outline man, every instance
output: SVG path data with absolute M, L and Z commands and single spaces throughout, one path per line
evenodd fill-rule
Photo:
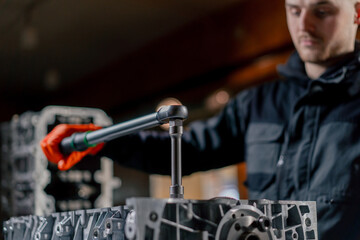
M 193 123 L 183 137 L 183 170 L 184 174 L 221 167 L 246 160 L 248 174 L 247 183 L 251 199 L 313 200 L 317 202 L 319 239 L 359 239 L 360 235 L 360 74 L 360 51 L 354 42 L 359 22 L 360 1 L 354 0 L 285 0 L 288 28 L 297 51 L 289 59 L 287 64 L 278 68 L 278 72 L 285 79 L 242 92 L 225 107 L 221 114 L 206 121 Z M 169 149 L 168 136 L 152 132 L 144 132 L 107 143 L 101 153 L 125 165 L 153 173 L 169 174 L 168 151 L 155 151 L 159 160 L 148 162 L 146 156 L 154 153 L 154 149 Z M 45 154 L 62 169 L 67 169 L 82 158 L 78 152 L 66 158 L 58 151 L 57 145 L 61 139 L 75 131 L 80 131 L 77 126 L 60 126 L 47 136 L 42 143 Z M 97 153 L 102 146 L 88 150 L 82 154 Z

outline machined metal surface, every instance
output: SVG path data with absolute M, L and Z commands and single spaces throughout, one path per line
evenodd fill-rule
M 182 166 L 181 143 L 181 139 L 183 132 L 183 119 L 174 119 L 169 121 L 169 134 L 171 138 L 171 179 L 170 194 L 170 198 L 184 198 L 184 189 L 182 185 Z
M 124 222 L 128 211 L 122 207 L 115 207 L 111 208 L 82 210 L 58 213 L 54 213 L 45 217 L 31 216 L 12 218 L 4 223 L 3 228 L 5 239 L 32 240 L 57 240 L 64 239 L 81 240 L 90 239 L 94 240 L 101 239 L 116 239 L 121 240 L 125 239 L 124 234 Z
M 316 202 L 281 201 L 257 200 L 258 201 L 238 200 L 227 198 L 218 198 L 210 200 L 200 200 L 136 198 L 129 198 L 124 206 L 110 208 L 54 213 L 44 217 L 30 216 L 13 218 L 3 223 L 5 240 L 35 239 L 40 240 L 48 239 L 52 240 L 63 239 L 86 240 L 90 239 L 95 240 L 125 240 L 178 240 L 182 239 L 191 240 L 238 240 L 317 240 Z

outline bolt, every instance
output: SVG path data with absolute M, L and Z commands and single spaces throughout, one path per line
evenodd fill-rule
M 157 222 L 158 217 L 157 213 L 153 212 L 151 212 L 150 215 L 150 220 L 155 222 L 156 220 Z
M 235 226 L 234 226 L 236 231 L 238 231 L 242 228 L 241 227 L 239 223 L 236 223 Z
M 311 225 L 311 219 L 310 218 L 306 218 L 305 221 L 305 225 L 308 227 L 312 226 Z

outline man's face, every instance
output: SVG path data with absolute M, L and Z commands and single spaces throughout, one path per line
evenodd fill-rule
M 306 62 L 322 64 L 326 64 L 335 58 L 353 51 L 357 28 L 357 24 L 354 22 L 356 18 L 356 0 L 285 0 L 288 27 L 294 44 L 302 60 Z

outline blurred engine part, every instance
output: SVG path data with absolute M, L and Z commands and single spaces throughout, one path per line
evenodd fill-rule
M 1 207 L 1 218 L 5 219 L 11 216 L 32 215 L 47 215 L 56 211 L 69 211 L 79 209 L 85 209 L 113 206 L 113 189 L 120 187 L 120 179 L 113 176 L 113 163 L 110 159 L 87 156 L 85 161 L 81 162 L 69 171 L 58 171 L 56 165 L 48 162 L 41 149 L 39 143 L 44 136 L 60 123 L 77 124 L 93 123 L 102 126 L 108 126 L 112 124 L 112 120 L 100 109 L 54 106 L 45 107 L 41 112 L 28 112 L 14 116 L 10 122 L 1 124 L 0 134 L 1 138 Z
M 62 239 L 87 240 L 116 240 L 160 240 L 171 239 L 178 240 L 182 239 L 191 240 L 232 240 L 236 239 L 245 240 L 314 240 L 318 239 L 317 234 L 316 202 L 282 201 L 256 200 L 257 201 L 238 200 L 227 198 L 219 198 L 208 200 L 161 199 L 143 198 L 129 198 L 125 206 L 102 209 L 83 210 L 59 213 L 55 213 L 45 217 L 31 216 L 12 218 L 3 224 L 5 240 L 12 240 L 29 239 L 43 240 L 47 239 L 52 240 Z

